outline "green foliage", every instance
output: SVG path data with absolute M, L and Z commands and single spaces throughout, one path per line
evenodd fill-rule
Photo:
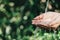
M 47 32 L 46 30 L 35 27 L 37 26 L 32 25 L 32 19 L 36 16 L 37 16 L 41 13 L 45 12 L 46 4 L 46 2 L 47 0 L 42 1 L 44 0 L 0 0 L 0 40 L 60 40 L 60 30 L 57 30 L 57 34 L 54 32 L 49 31 Z M 54 11 L 59 12 L 60 8 L 60 4 L 59 4 L 58 0 L 50 0 L 50 4 L 52 4 L 48 7 L 48 11 Z M 52 8 L 51 9 L 51 7 L 52 7 Z

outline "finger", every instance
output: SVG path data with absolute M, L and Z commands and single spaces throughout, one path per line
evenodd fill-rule
M 38 20 L 32 20 L 32 24 L 35 24 L 36 25 L 40 23 L 42 21 Z
M 36 20 L 32 20 L 32 24 L 35 24 L 36 22 Z
M 34 18 L 34 20 L 38 20 L 42 19 L 44 15 L 42 14 Z

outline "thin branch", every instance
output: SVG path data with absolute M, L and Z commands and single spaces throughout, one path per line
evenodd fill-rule
M 46 13 L 48 10 L 49 0 L 47 0 L 45 11 Z

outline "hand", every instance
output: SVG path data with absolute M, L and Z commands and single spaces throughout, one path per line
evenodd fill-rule
M 33 19 L 32 21 L 32 25 L 33 24 L 40 27 L 44 26 L 44 28 L 48 28 L 57 29 L 60 24 L 60 14 L 56 12 L 48 12 L 41 14 Z

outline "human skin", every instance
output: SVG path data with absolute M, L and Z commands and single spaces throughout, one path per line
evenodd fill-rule
M 32 20 L 32 24 L 40 27 L 46 28 L 57 29 L 60 24 L 60 13 L 54 12 L 45 12 L 47 13 L 43 13 L 36 17 Z

